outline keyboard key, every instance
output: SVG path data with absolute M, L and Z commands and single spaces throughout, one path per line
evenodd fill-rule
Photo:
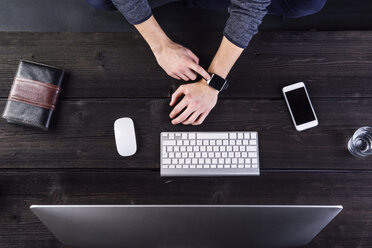
M 230 139 L 236 139 L 236 133 L 230 133 Z
M 175 146 L 176 145 L 176 141 L 174 140 L 163 140 L 163 145 L 170 146 Z
M 187 139 L 187 133 L 182 133 L 182 139 L 185 139 L 183 140 Z
M 189 133 L 189 139 L 195 139 L 196 135 L 195 133 Z
M 165 164 L 171 164 L 171 159 L 163 159 L 162 163 Z
M 197 133 L 197 139 L 228 139 L 228 134 L 226 133 L 220 132 L 222 133 L 203 132 L 205 133 Z
M 243 139 L 243 133 L 238 133 L 238 139 Z
M 253 157 L 257 157 L 257 152 L 250 152 L 249 151 L 248 156 L 252 158 Z
M 257 147 L 255 146 L 246 146 L 246 151 L 257 151 Z
M 257 141 L 255 140 L 250 140 L 249 144 L 252 145 L 257 145 Z
M 244 133 L 244 139 L 249 139 L 250 137 L 249 133 Z
M 251 133 L 251 139 L 256 139 L 257 137 L 257 133 Z

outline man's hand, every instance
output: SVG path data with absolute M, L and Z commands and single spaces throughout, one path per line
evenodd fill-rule
M 182 79 L 185 81 L 191 80 L 195 80 L 197 76 L 196 74 L 200 74 L 200 75 L 207 80 L 211 77 L 199 64 L 199 60 L 197 56 L 190 50 L 186 48 L 179 44 L 173 42 L 169 40 L 169 41 L 155 49 L 153 49 L 154 54 L 158 63 L 164 70 L 168 75 L 178 80 Z
M 203 78 L 200 82 L 193 83 L 182 85 L 174 92 L 171 99 L 170 106 L 173 106 L 176 102 L 178 98 L 184 95 L 183 99 L 178 103 L 170 113 L 170 117 L 174 125 L 181 123 L 185 125 L 191 124 L 194 125 L 201 125 L 209 113 L 217 103 L 218 95 L 219 91 L 209 86 Z M 182 109 L 184 111 L 181 113 Z

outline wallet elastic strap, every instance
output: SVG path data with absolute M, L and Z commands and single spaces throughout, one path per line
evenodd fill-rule
M 48 83 L 22 78 L 16 77 L 14 80 L 8 99 L 11 100 L 28 104 L 52 110 L 55 110 L 57 100 L 61 90 L 61 88 L 55 85 Z

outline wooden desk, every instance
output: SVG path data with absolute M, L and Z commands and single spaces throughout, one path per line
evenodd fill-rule
M 344 211 L 316 237 L 308 247 L 372 247 L 372 157 L 362 160 L 351 157 L 346 150 L 346 141 L 359 126 L 372 125 L 371 97 L 372 87 L 372 32 L 366 31 L 350 32 L 265 32 L 257 34 L 229 76 L 230 88 L 221 97 L 215 108 L 202 126 L 172 126 L 168 115 L 171 109 L 168 105 L 170 95 L 181 83 L 168 77 L 157 64 L 149 49 L 140 36 L 132 33 L 2 33 L 0 39 L 0 109 L 3 109 L 20 58 L 37 61 L 65 68 L 68 72 L 52 129 L 48 132 L 8 124 L 0 119 L 0 247 L 63 247 L 27 208 L 33 204 L 342 204 Z M 164 131 L 213 131 L 254 130 L 259 132 L 260 142 L 261 176 L 232 178 L 159 178 L 159 132 Z M 298 81 L 306 83 L 320 122 L 319 127 L 300 133 L 295 131 L 281 93 L 281 87 Z M 138 151 L 133 157 L 123 158 L 117 154 L 114 141 L 113 124 L 116 119 L 125 116 L 133 117 L 137 133 Z M 189 33 L 172 33 L 172 38 L 190 48 L 201 57 L 201 65 L 207 65 L 219 45 L 220 33 L 201 34 Z

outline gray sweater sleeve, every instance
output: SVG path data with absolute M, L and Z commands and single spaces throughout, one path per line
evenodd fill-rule
M 248 45 L 252 37 L 257 33 L 258 27 L 261 23 L 263 18 L 267 12 L 266 8 L 270 5 L 270 0 L 231 0 L 231 3 L 228 9 L 230 16 L 228 19 L 223 33 L 226 38 L 234 44 L 242 48 L 246 48 Z
M 149 5 L 147 0 L 112 0 L 113 3 L 119 11 L 120 11 L 130 24 L 134 25 L 139 24 L 145 21 L 151 17 L 152 13 L 152 11 Z

